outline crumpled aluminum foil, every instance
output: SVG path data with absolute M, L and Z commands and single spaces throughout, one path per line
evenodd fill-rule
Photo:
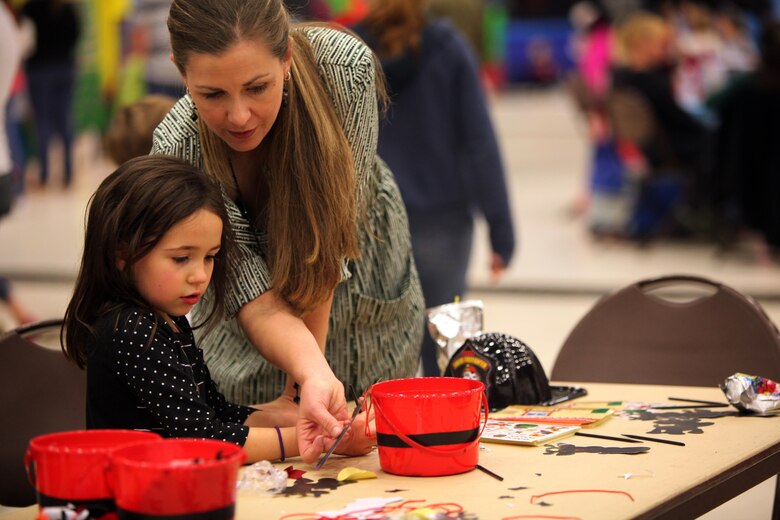
M 288 473 L 284 470 L 276 469 L 268 460 L 261 460 L 245 468 L 241 477 L 237 483 L 237 490 L 250 491 L 261 494 L 277 494 L 287 487 Z
M 437 360 L 441 374 L 445 370 L 450 358 L 467 339 L 482 333 L 483 329 L 483 302 L 479 300 L 466 300 L 433 307 L 426 310 L 428 331 L 439 346 Z
M 780 414 L 780 385 L 774 381 L 760 376 L 754 376 L 741 373 L 737 373 L 728 377 L 720 387 L 730 403 L 741 411 L 755 414 L 768 415 Z

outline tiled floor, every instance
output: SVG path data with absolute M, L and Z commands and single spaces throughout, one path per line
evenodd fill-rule
M 466 298 L 479 298 L 485 305 L 485 330 L 504 332 L 525 340 L 534 350 L 545 368 L 550 368 L 568 332 L 602 294 L 644 278 L 673 273 L 692 273 L 718 280 L 758 299 L 775 323 L 780 323 L 780 267 L 757 265 L 746 246 L 724 255 L 704 244 L 654 243 L 642 248 L 628 244 L 594 242 L 585 231 L 581 220 L 569 217 L 568 208 L 584 180 L 587 151 L 582 124 L 563 90 L 503 92 L 492 99 L 493 111 L 508 173 L 520 240 L 517 258 L 500 284 L 492 285 L 487 278 L 487 248 L 484 230 L 480 227 L 470 274 L 473 290 Z M 77 182 L 69 192 L 57 189 L 31 192 L 21 199 L 11 215 L 0 223 L 0 272 L 14 279 L 18 296 L 42 318 L 59 317 L 64 310 L 78 265 L 85 205 L 95 186 L 112 167 L 101 158 L 95 138 L 83 137 L 77 149 Z M 710 520 L 741 517 L 770 518 L 774 483 L 772 479 L 704 517 Z

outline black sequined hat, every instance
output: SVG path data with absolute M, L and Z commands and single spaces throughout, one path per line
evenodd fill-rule
M 467 339 L 450 359 L 444 375 L 450 377 L 462 377 L 480 380 L 487 386 L 487 400 L 492 412 L 514 404 L 546 405 L 567 400 L 585 393 L 582 388 L 562 387 L 551 387 L 541 364 L 531 348 L 522 341 L 509 335 L 498 333 L 485 333 Z

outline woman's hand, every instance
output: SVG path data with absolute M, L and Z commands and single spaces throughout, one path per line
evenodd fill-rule
M 333 439 L 340 434 L 349 417 L 342 384 L 336 378 L 310 378 L 301 385 L 301 400 L 297 427 L 299 451 L 305 463 L 315 462 L 325 449 L 325 444 L 330 445 Z
M 339 434 L 348 417 L 343 385 L 336 379 L 323 354 L 327 332 L 327 321 L 330 310 L 331 298 L 304 318 L 297 316 L 286 302 L 273 290 L 269 290 L 243 306 L 237 315 L 240 326 L 252 344 L 268 361 L 286 371 L 291 380 L 300 383 L 300 405 L 297 423 L 299 449 L 305 462 L 312 462 L 322 453 L 325 442 Z

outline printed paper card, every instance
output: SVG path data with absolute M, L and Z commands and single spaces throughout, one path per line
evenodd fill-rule
M 498 420 L 531 423 L 578 425 L 586 428 L 596 426 L 614 414 L 614 409 L 608 408 L 579 408 L 557 407 L 547 407 L 520 405 L 512 405 L 490 415 L 490 417 Z
M 553 440 L 573 434 L 581 428 L 579 426 L 556 424 L 546 424 L 528 423 L 495 419 L 489 419 L 482 435 L 480 441 L 534 446 L 545 444 Z

